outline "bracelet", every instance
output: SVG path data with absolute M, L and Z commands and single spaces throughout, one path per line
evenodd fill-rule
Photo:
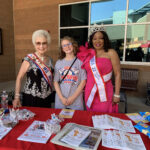
M 120 98 L 120 95 L 118 95 L 114 94 L 114 97 L 119 98 Z
M 15 98 L 20 98 L 20 94 L 18 93 L 16 93 L 15 96 Z
M 15 94 L 15 98 L 20 98 L 20 96 L 16 96 Z
M 16 93 L 15 96 L 20 96 L 20 94 L 18 93 Z
M 20 99 L 20 97 L 16 97 L 13 99 Z

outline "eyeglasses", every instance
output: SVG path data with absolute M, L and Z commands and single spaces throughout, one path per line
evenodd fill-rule
M 62 48 L 64 48 L 72 45 L 72 43 L 70 43 L 62 45 Z
M 36 44 L 35 42 L 36 46 L 42 46 L 40 45 L 44 46 L 47 46 L 47 42 L 36 42 Z

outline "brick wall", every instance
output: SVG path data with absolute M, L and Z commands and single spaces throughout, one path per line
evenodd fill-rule
M 0 55 L 0 82 L 8 81 L 10 80 L 14 80 L 15 78 L 15 60 L 14 43 L 14 34 L 13 17 L 13 0 L 0 0 L 1 5 L 0 6 L 0 27 L 2 30 L 2 37 L 3 53 L 4 54 Z

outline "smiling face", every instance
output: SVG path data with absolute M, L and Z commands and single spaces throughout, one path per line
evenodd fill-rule
M 74 54 L 73 51 L 73 47 L 72 43 L 68 40 L 63 40 L 61 43 L 62 50 L 66 55 L 69 54 Z
M 94 36 L 93 37 L 92 41 L 93 47 L 96 49 L 94 50 L 99 50 L 104 49 L 104 43 L 103 34 L 100 32 L 96 32 Z
M 36 52 L 40 55 L 44 55 L 45 53 L 46 51 L 47 53 L 48 47 L 47 39 L 43 36 L 41 37 L 37 37 L 35 41 L 35 48 Z

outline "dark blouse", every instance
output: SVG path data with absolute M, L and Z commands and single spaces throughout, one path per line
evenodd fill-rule
M 52 92 L 52 91 L 49 85 L 44 78 L 40 70 L 36 65 L 37 64 L 33 63 L 27 56 L 23 59 L 29 62 L 30 64 L 30 66 L 27 72 L 27 76 L 24 88 L 24 93 L 30 95 L 34 96 L 32 97 L 37 97 L 42 99 L 46 99 Z M 46 64 L 49 68 L 53 69 L 53 67 L 51 58 L 49 58 L 49 60 L 47 64 Z

